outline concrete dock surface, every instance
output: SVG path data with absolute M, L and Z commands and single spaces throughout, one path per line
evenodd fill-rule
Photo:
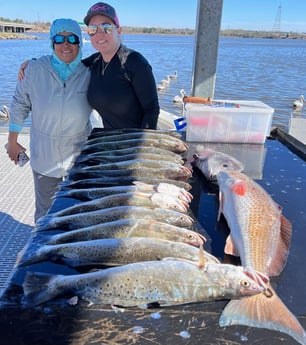
M 8 157 L 4 146 L 7 142 L 7 128 L 2 128 L 0 132 L 0 297 L 6 287 L 11 275 L 14 273 L 13 269 L 18 252 L 25 246 L 30 236 L 31 231 L 34 226 L 34 192 L 32 174 L 29 162 L 23 167 L 16 166 Z M 19 141 L 24 147 L 29 148 L 29 131 L 20 134 Z

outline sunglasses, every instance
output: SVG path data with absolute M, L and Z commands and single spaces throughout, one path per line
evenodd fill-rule
M 62 44 L 66 41 L 70 44 L 76 45 L 80 43 L 79 38 L 79 37 L 73 34 L 66 36 L 61 35 L 57 34 L 52 38 L 53 42 L 53 43 L 58 44 Z
M 97 32 L 99 28 L 106 34 L 108 34 L 112 33 L 113 29 L 118 27 L 118 26 L 113 24 L 107 23 L 100 23 L 102 24 L 94 25 L 89 25 L 87 28 L 87 32 L 89 36 L 94 36 Z

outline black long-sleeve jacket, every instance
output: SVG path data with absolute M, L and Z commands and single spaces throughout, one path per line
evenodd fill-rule
M 87 95 L 89 103 L 92 107 L 98 111 L 102 118 L 103 122 L 105 128 L 147 128 L 156 129 L 160 109 L 159 106 L 156 84 L 151 67 L 147 60 L 138 52 L 132 51 L 128 56 L 126 61 L 123 66 L 117 53 L 109 63 L 105 63 L 100 53 L 96 53 L 83 60 L 83 63 L 91 69 L 91 77 Z

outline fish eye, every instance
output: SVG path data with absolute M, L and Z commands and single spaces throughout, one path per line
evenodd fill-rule
M 240 283 L 240 285 L 244 287 L 249 287 L 250 286 L 250 282 L 249 281 L 244 279 L 245 280 L 241 280 Z
M 229 165 L 225 163 L 222 165 L 224 168 L 228 168 L 229 166 Z

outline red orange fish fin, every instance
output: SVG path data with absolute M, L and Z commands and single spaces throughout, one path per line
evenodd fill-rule
M 290 243 L 291 242 L 292 226 L 291 222 L 282 215 L 281 216 L 281 224 L 280 235 L 278 240 L 278 244 L 275 253 L 276 253 L 272 260 L 267 273 L 270 276 L 276 276 L 280 274 L 284 267 L 286 263 L 289 251 Z
M 247 190 L 247 183 L 245 181 L 241 181 L 241 180 L 232 184 L 231 189 L 232 192 L 238 195 L 240 195 L 242 196 L 246 194 Z
M 239 257 L 240 255 L 233 241 L 231 236 L 229 235 L 226 240 L 225 246 L 224 250 L 225 254 L 231 255 Z
M 241 325 L 260 328 L 264 328 L 284 333 L 289 335 L 302 344 L 306 345 L 306 333 L 305 331 L 297 319 L 289 310 L 280 299 L 272 288 L 269 286 L 269 295 L 267 292 L 237 300 L 231 300 L 225 307 L 221 315 L 219 322 L 220 326 Z

